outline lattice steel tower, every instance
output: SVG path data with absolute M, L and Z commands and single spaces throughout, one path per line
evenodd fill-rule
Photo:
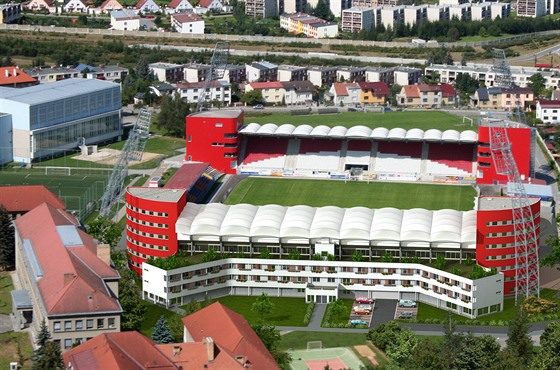
M 515 296 L 517 304 L 518 298 L 525 298 L 532 295 L 539 295 L 540 288 L 539 284 L 538 241 L 529 201 L 511 150 L 511 143 L 507 134 L 508 124 L 503 120 L 489 120 L 490 146 L 492 157 L 497 173 L 506 175 L 513 188 L 512 203 L 515 249 L 516 289 Z M 494 49 L 494 70 L 496 74 L 495 86 L 513 90 L 514 85 L 510 69 L 503 50 Z M 525 123 L 525 118 L 523 107 L 516 107 L 520 118 L 520 123 Z
M 110 176 L 106 189 L 102 197 L 99 214 L 102 216 L 108 216 L 112 208 L 122 195 L 125 179 L 128 174 L 128 167 L 130 162 L 135 160 L 137 161 L 141 160 L 149 134 L 149 130 L 151 122 L 151 111 L 142 108 L 139 113 L 137 120 L 129 135 L 122 152 L 117 161 Z
M 199 97 L 195 112 L 200 112 L 202 109 L 207 107 L 212 99 L 212 87 L 209 92 L 207 91 L 212 82 L 223 78 L 227 65 L 229 53 L 229 43 L 219 41 L 216 45 L 211 60 L 209 71 L 204 82 L 202 94 Z

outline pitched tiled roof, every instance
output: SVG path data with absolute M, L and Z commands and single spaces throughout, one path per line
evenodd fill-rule
M 314 85 L 309 81 L 291 81 L 287 82 L 282 82 L 283 87 L 287 90 L 295 90 L 299 92 L 312 92 L 314 89 Z
M 29 83 L 37 83 L 37 79 L 33 78 L 22 70 L 14 66 L 8 67 L 0 67 L 0 86 L 9 85 Z
M 178 7 L 184 1 L 182 0 L 173 0 L 166 6 L 169 8 L 174 9 Z
M 379 81 L 380 82 L 358 82 L 359 87 L 363 90 L 370 90 L 374 93 L 380 95 L 386 95 L 390 94 L 390 90 L 387 84 L 387 83 Z
M 185 369 L 234 370 L 241 370 L 246 369 L 243 364 L 236 360 L 234 355 L 230 353 L 225 349 L 214 343 L 196 342 L 189 342 L 191 343 L 165 344 L 155 345 L 163 354 L 174 362 L 180 368 Z M 207 345 L 212 346 L 214 356 L 214 360 L 209 360 L 208 354 Z
M 255 82 L 248 84 L 254 89 L 265 89 L 278 88 L 282 88 L 285 86 L 279 81 L 271 81 L 269 82 Z
M 437 92 L 441 91 L 441 89 L 439 85 L 434 85 L 422 84 L 418 84 L 417 87 L 418 91 L 423 92 Z
M 0 203 L 11 213 L 21 213 L 29 211 L 41 204 L 45 202 L 54 207 L 62 209 L 66 208 L 65 203 L 52 192 L 43 185 L 23 185 L 19 186 L 0 186 Z
M 148 0 L 139 0 L 139 1 L 135 6 L 136 9 L 141 9 Z
M 201 341 L 205 337 L 212 337 L 215 343 L 235 356 L 243 356 L 252 363 L 251 369 L 256 370 L 274 370 L 279 368 L 274 359 L 255 332 L 252 329 L 243 316 L 224 306 L 223 304 L 217 302 L 182 319 L 184 325 L 192 337 L 194 341 Z
M 214 0 L 200 0 L 199 5 L 200 7 L 207 8 L 211 5 Z
M 210 81 L 209 86 L 205 86 L 206 82 L 204 81 L 189 83 L 190 82 L 178 83 L 176 85 L 178 89 L 185 89 L 202 88 L 206 87 L 207 88 L 211 88 L 226 87 L 230 85 L 227 81 L 216 80 L 218 81 Z
M 101 334 L 64 353 L 63 357 L 65 365 L 72 364 L 72 370 L 142 370 L 147 369 L 170 370 L 176 370 L 179 368 L 156 347 L 156 343 L 136 331 Z
M 404 89 L 404 95 L 408 98 L 418 98 L 419 96 L 419 90 L 417 85 L 407 85 L 403 87 Z
M 124 7 L 117 1 L 119 0 L 105 0 L 102 4 L 100 8 L 103 9 L 104 9 L 109 5 L 116 5 L 111 8 L 113 9 L 124 9 Z
M 201 16 L 192 12 L 186 12 L 188 13 L 183 13 L 173 14 L 172 16 L 176 21 L 180 23 L 184 23 L 199 22 L 203 20 Z
M 541 107 L 551 108 L 560 107 L 560 101 L 558 100 L 548 100 L 540 99 L 538 101 Z
M 442 93 L 442 96 L 445 97 L 455 97 L 457 94 L 453 86 L 449 84 L 440 84 L 439 87 Z
M 97 242 L 85 232 L 77 228 L 79 224 L 73 215 L 44 203 L 15 220 L 17 231 L 22 240 L 26 241 L 30 244 L 36 259 L 42 270 L 43 276 L 36 282 L 46 310 L 48 314 L 65 314 L 80 313 L 113 312 L 118 313 L 122 311 L 117 299 L 111 294 L 105 284 L 104 279 L 111 279 L 115 280 L 119 278 L 117 271 L 100 260 L 97 256 Z
M 348 91 L 346 91 L 350 88 L 359 88 L 359 85 L 356 83 L 333 83 L 334 88 L 336 96 L 343 96 L 348 95 Z

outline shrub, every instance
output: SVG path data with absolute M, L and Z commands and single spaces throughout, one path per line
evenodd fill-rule
M 555 302 L 534 296 L 530 296 L 523 302 L 522 307 L 526 311 L 529 316 L 534 315 L 538 315 L 554 313 L 558 313 L 558 304 Z
M 309 325 L 315 306 L 315 302 L 312 302 L 308 304 L 306 314 L 305 314 L 303 322 L 305 326 Z

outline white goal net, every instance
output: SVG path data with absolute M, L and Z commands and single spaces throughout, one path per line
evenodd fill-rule
M 316 350 L 321 350 L 322 348 L 322 341 L 308 341 L 307 344 L 307 351 Z
M 57 175 L 70 176 L 71 174 L 71 168 L 69 167 L 45 167 L 45 175 Z

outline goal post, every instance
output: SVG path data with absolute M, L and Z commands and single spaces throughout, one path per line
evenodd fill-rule
M 318 340 L 320 341 L 308 341 L 307 344 L 307 351 L 316 350 L 321 350 L 322 348 L 322 341 Z
M 70 176 L 71 174 L 71 168 L 69 167 L 56 167 L 48 166 L 46 167 L 45 168 L 45 175 L 57 175 Z

